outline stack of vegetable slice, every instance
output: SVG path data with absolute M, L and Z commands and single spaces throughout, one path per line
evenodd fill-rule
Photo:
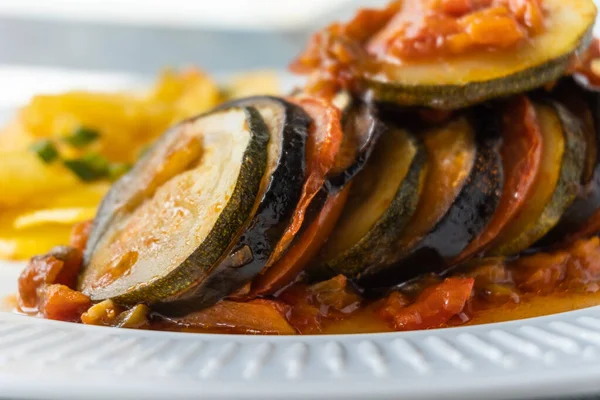
M 320 279 L 341 273 L 364 287 L 390 286 L 428 272 L 441 272 L 477 256 L 514 256 L 534 248 L 554 245 L 600 231 L 600 118 L 598 94 L 566 78 L 554 89 L 541 89 L 567 73 L 570 58 L 587 46 L 596 11 L 591 1 L 578 0 L 563 6 L 555 0 L 548 2 L 552 25 L 531 45 L 535 52 L 520 51 L 491 69 L 481 53 L 459 62 L 472 68 L 450 68 L 454 73 L 426 75 L 437 63 L 390 67 L 385 75 L 368 77 L 365 90 L 338 109 L 331 100 L 303 95 L 293 98 L 253 97 L 222 105 L 213 111 L 183 122 L 166 133 L 131 171 L 114 185 L 98 212 L 87 247 L 79 288 L 96 301 L 110 298 L 122 304 L 147 303 L 168 314 L 182 314 L 209 306 L 224 298 L 245 299 L 272 295 L 298 279 Z M 422 106 L 435 106 L 452 110 L 439 119 L 424 118 Z

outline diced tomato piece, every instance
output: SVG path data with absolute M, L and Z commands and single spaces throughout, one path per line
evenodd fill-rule
M 574 281 L 578 284 L 587 284 L 593 282 L 598 282 L 600 279 L 600 238 L 594 237 L 588 240 L 580 240 L 573 244 L 568 250 L 570 257 L 567 267 L 567 279 Z
M 74 248 L 63 246 L 59 246 L 54 248 L 48 253 L 44 255 L 33 257 L 26 268 L 21 274 L 18 281 L 19 295 L 21 305 L 28 308 L 33 308 L 37 307 L 39 298 L 39 291 L 44 289 L 45 286 L 51 284 L 60 284 L 69 287 L 74 287 L 82 264 L 82 254 L 80 250 Z
M 346 277 L 340 275 L 328 280 L 310 286 L 305 284 L 295 284 L 278 295 L 278 299 L 291 307 L 287 316 L 288 320 L 298 332 L 305 334 L 309 333 L 313 334 L 322 332 L 323 324 L 328 320 L 332 321 L 342 319 L 346 317 L 359 308 L 362 299 L 349 285 Z
M 443 282 L 426 289 L 420 294 L 415 302 L 405 307 L 401 307 L 402 301 L 398 300 L 396 295 L 392 294 L 393 298 L 383 308 L 378 311 L 378 315 L 387 321 L 394 329 L 399 331 L 428 329 L 441 327 L 455 316 L 462 312 L 472 293 L 474 282 L 474 278 L 447 278 Z
M 90 298 L 82 293 L 71 289 L 65 285 L 53 284 L 45 287 L 43 292 L 39 312 L 46 318 L 56 320 L 71 322 L 79 322 L 82 314 L 92 306 Z
M 518 260 L 511 265 L 516 283 L 520 289 L 529 292 L 547 294 L 555 291 L 566 278 L 567 268 L 567 263 L 570 257 L 567 252 L 558 252 L 556 253 L 540 253 L 522 258 Z

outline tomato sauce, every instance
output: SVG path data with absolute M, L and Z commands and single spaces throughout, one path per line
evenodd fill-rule
M 515 259 L 491 258 L 474 260 L 444 275 L 425 275 L 375 298 L 368 297 L 342 275 L 312 285 L 300 280 L 275 295 L 242 302 L 225 300 L 211 307 L 177 318 L 156 314 L 143 304 L 127 309 L 108 300 L 94 305 L 87 296 L 75 290 L 74 273 L 81 267 L 80 249 L 60 247 L 45 255 L 33 258 L 19 280 L 19 295 L 16 302 L 17 311 L 50 319 L 98 325 L 187 332 L 252 334 L 341 334 L 419 330 L 498 322 L 545 315 L 600 305 L 600 238 L 593 237 L 550 252 L 542 252 Z
M 543 32 L 545 27 L 545 18 L 542 0 L 407 0 L 392 2 L 384 9 L 361 9 L 352 20 L 346 23 L 335 23 L 314 35 L 305 50 L 290 66 L 293 72 L 312 74 L 308 87 L 311 92 L 324 96 L 332 96 L 339 87 L 352 88 L 356 83 L 354 78 L 362 76 L 369 71 L 376 72 L 382 62 L 394 64 L 424 59 L 440 59 L 468 54 L 479 51 L 496 51 L 516 48 Z

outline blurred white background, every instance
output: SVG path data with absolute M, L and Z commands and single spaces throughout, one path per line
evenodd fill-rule
M 232 71 L 250 70 L 266 68 L 284 70 L 291 59 L 300 52 L 311 33 L 334 20 L 347 20 L 359 6 L 381 6 L 386 0 L 0 0 L 0 114 L 0 118 L 4 108 L 25 102 L 35 92 L 54 92 L 73 87 L 108 90 L 129 85 L 134 81 L 145 81 L 166 66 L 175 67 L 197 65 L 213 74 L 226 74 Z
M 70 20 L 180 27 L 207 27 L 220 29 L 285 30 L 301 29 L 323 16 L 343 8 L 349 3 L 356 3 L 356 0 L 307 0 L 297 1 L 275 0 L 221 0 L 217 1 L 205 0 L 0 0 L 0 14 L 21 17 L 35 17 Z

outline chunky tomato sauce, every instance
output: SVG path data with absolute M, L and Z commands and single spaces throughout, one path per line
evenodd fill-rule
M 177 318 L 156 314 L 143 303 L 128 309 L 108 300 L 95 304 L 85 295 L 75 290 L 76 277 L 82 264 L 82 245 L 88 226 L 82 225 L 75 228 L 71 246 L 60 246 L 46 254 L 33 258 L 19 279 L 19 292 L 16 308 L 21 312 L 51 319 L 97 325 L 147 329 L 195 332 L 254 334 L 319 334 L 380 332 L 417 330 L 502 321 L 549 314 L 600 304 L 600 237 L 577 241 L 563 248 L 510 260 L 500 258 L 478 259 L 446 275 L 426 275 L 373 299 L 363 293 L 342 275 L 311 285 L 301 280 L 274 295 L 243 301 L 224 300 L 209 308 Z
M 354 76 L 360 76 L 364 70 L 376 69 L 379 62 L 400 63 L 422 59 L 443 58 L 467 54 L 477 51 L 495 51 L 515 48 L 544 31 L 545 19 L 542 0 L 407 0 L 393 2 L 384 9 L 361 9 L 349 23 L 335 23 L 313 36 L 306 49 L 291 65 L 293 71 L 303 73 L 318 71 L 318 79 L 312 79 L 313 91 L 325 94 L 335 91 L 330 86 L 336 83 L 346 88 Z

